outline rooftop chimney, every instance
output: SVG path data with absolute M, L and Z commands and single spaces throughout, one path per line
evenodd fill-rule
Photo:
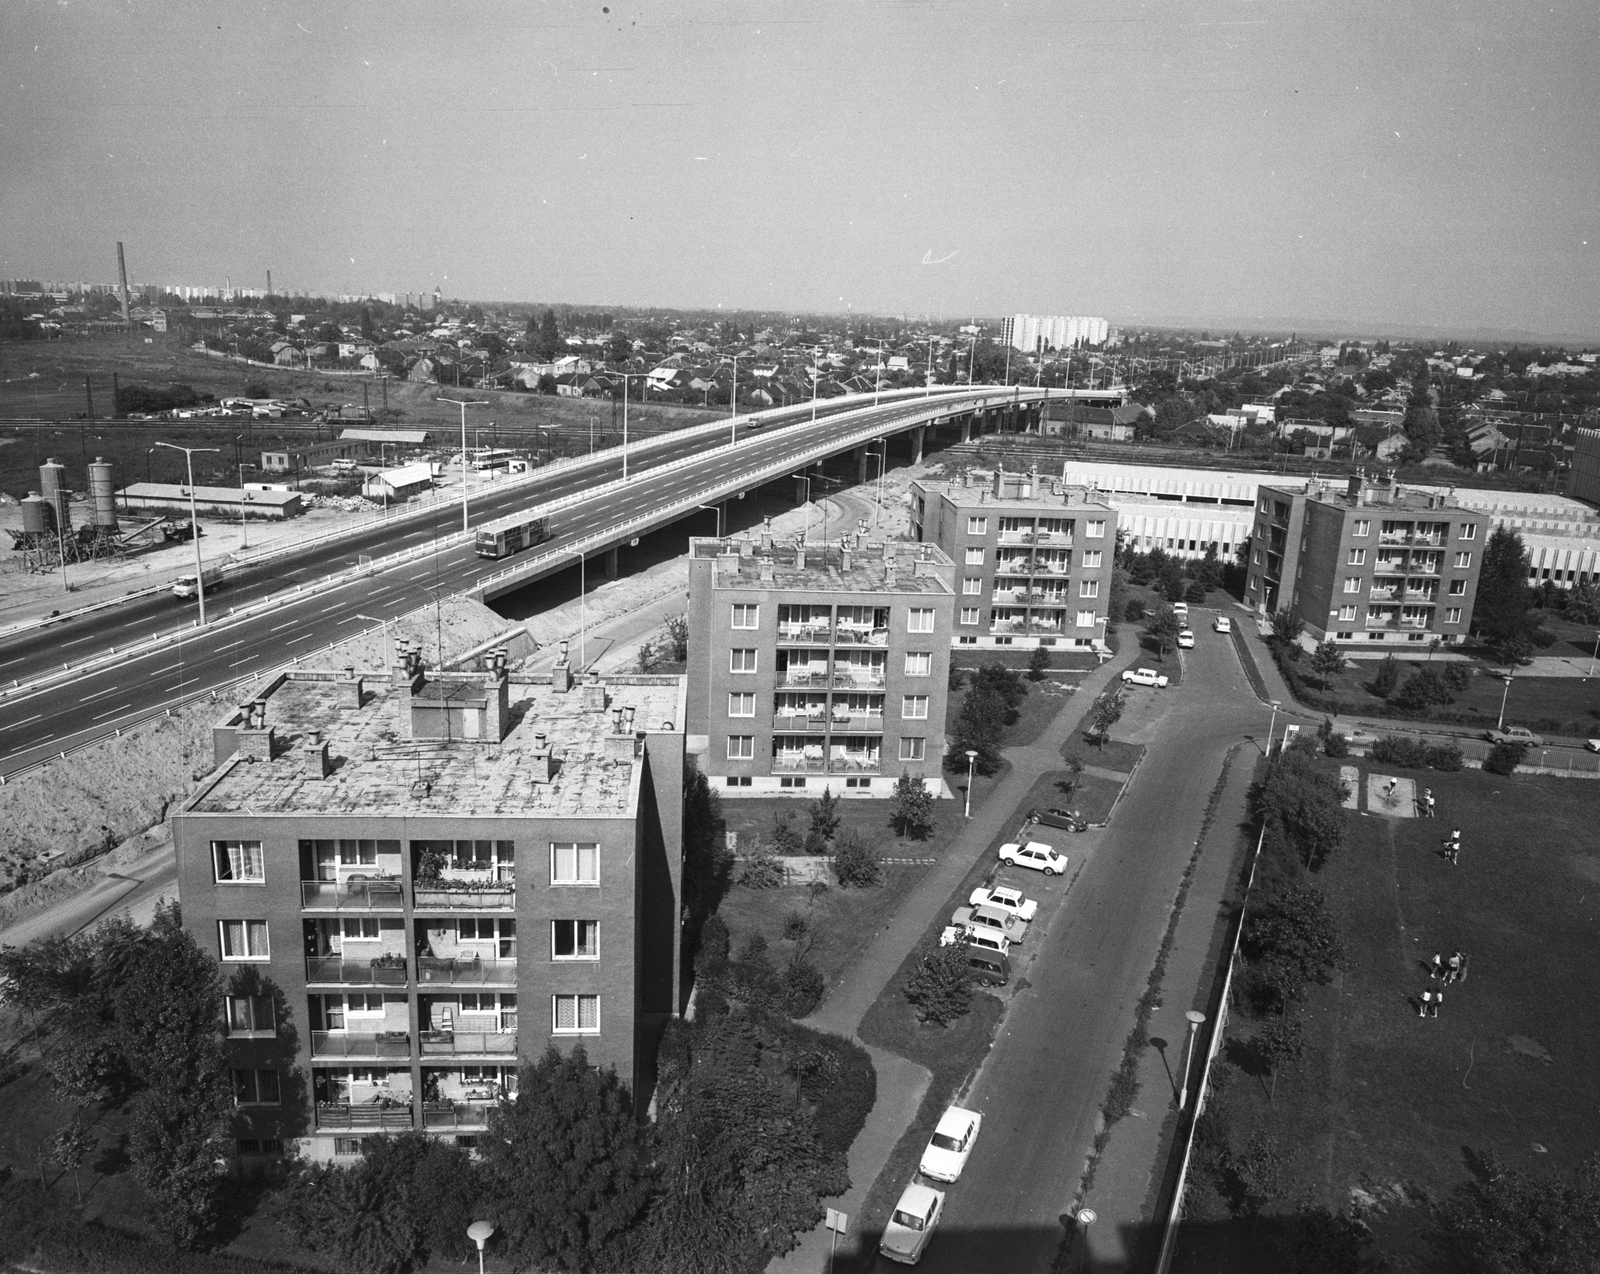
M 849 572 L 852 567 L 852 547 L 849 539 L 846 538 L 841 541 L 841 567 L 844 572 Z
M 572 688 L 573 676 L 568 650 L 569 644 L 566 639 L 559 642 L 559 656 L 552 673 L 552 686 L 556 693 L 567 693 Z
M 252 761 L 260 760 L 269 761 L 273 759 L 275 751 L 275 726 L 252 726 L 236 731 L 236 751 L 240 756 Z
M 551 782 L 555 774 L 552 752 L 549 746 L 546 732 L 539 731 L 534 734 L 534 747 L 529 756 L 528 769 L 530 778 L 535 782 L 546 783 Z
M 772 557 L 764 555 L 759 560 L 759 579 L 763 582 L 772 582 L 774 578 L 774 570 Z
M 806 547 L 803 541 L 796 545 L 795 568 L 798 570 L 804 570 L 806 566 Z
M 328 744 L 317 729 L 308 732 L 305 744 L 305 762 L 307 771 L 313 778 L 326 779 L 331 772 Z
M 343 674 L 339 681 L 339 702 L 342 707 L 358 710 L 362 707 L 364 698 L 364 679 L 356 674 L 354 665 L 344 667 Z
M 600 680 L 598 673 L 591 671 L 587 675 L 581 689 L 582 699 L 582 709 L 586 712 L 597 712 L 604 711 L 606 706 L 606 696 L 605 687 Z
M 765 516 L 763 520 L 760 541 L 763 553 L 770 553 L 773 541 L 770 516 Z

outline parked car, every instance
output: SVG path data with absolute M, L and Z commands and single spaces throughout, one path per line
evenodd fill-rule
M 919 1260 L 932 1236 L 942 1211 L 945 1194 L 914 1181 L 903 1191 L 889 1219 L 879 1246 L 880 1254 L 899 1263 L 914 1264 Z
M 1483 737 L 1491 743 L 1509 742 L 1522 744 L 1531 747 L 1541 747 L 1545 744 L 1543 738 L 1525 727 L 1514 726 L 1503 729 L 1490 729 L 1485 731 Z
M 961 923 L 953 923 L 944 927 L 939 940 L 940 947 L 951 946 L 964 942 L 970 947 L 975 947 L 1002 955 L 1008 955 L 1011 943 L 1010 939 L 1002 934 L 986 930 L 975 930 L 972 926 Z
M 1348 744 L 1353 747 L 1370 747 L 1377 742 L 1378 737 L 1374 732 L 1359 728 L 1349 732 L 1345 736 Z
M 1125 670 L 1122 674 L 1122 681 L 1124 685 L 1133 686 L 1145 686 L 1159 688 L 1166 688 L 1170 679 L 1165 675 L 1157 673 L 1154 669 L 1144 668 L 1134 670 Z
M 1180 649 L 1190 649 L 1194 647 L 1195 643 L 1195 635 L 1192 630 L 1185 628 L 1178 633 L 1176 641 L 1177 645 Z
M 967 963 L 972 972 L 974 980 L 986 986 L 1004 986 L 1008 982 L 1010 969 L 1008 954 L 969 944 L 967 948 Z
M 1592 752 L 1600 753 L 1600 738 L 1592 738 L 1587 740 L 1585 745 L 1586 749 Z
M 1184 601 L 1179 601 L 1172 603 L 1173 613 L 1181 620 L 1186 620 L 1188 616 L 1189 610 L 1188 604 Z
M 972 906 L 986 906 L 1005 911 L 1018 917 L 1025 922 L 1032 922 L 1038 910 L 1038 901 L 1026 898 L 1021 891 L 1010 887 L 998 886 L 989 889 L 979 888 L 974 890 L 968 899 Z
M 1065 829 L 1075 832 L 1083 832 L 1088 830 L 1089 824 L 1078 812 L 1052 807 L 1030 809 L 1028 817 L 1029 823 Z
M 1028 923 L 1013 914 L 998 909 L 985 906 L 964 906 L 956 909 L 952 917 L 952 924 L 966 928 L 977 935 L 986 932 L 1004 936 L 1014 945 L 1022 943 L 1026 938 Z
M 1218 633 L 1227 634 L 1231 633 L 1231 618 L 1224 616 L 1218 616 L 1214 618 L 1213 625 L 1214 630 Z
M 1001 862 L 1018 867 L 1025 867 L 1043 872 L 1047 875 L 1059 875 L 1065 871 L 1068 861 L 1066 856 L 1060 854 L 1046 843 L 1030 841 L 1025 844 L 1005 843 L 999 848 L 998 855 Z
M 982 1123 L 982 1114 L 952 1105 L 942 1116 L 920 1162 L 918 1171 L 925 1177 L 945 1183 L 953 1183 L 957 1181 L 969 1157 Z

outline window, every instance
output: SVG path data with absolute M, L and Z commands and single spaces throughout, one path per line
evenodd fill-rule
M 964 561 L 964 565 L 982 565 L 984 561 L 984 549 L 981 547 L 970 547 L 965 550 Z
M 377 842 L 373 840 L 340 840 L 339 845 L 339 861 L 342 866 L 377 866 Z
M 1105 534 L 1106 522 L 1102 520 L 1088 520 L 1085 525 L 1085 538 L 1103 538 Z
M 928 676 L 931 672 L 931 652 L 907 652 L 905 658 L 905 676 Z
M 730 788 L 739 787 L 749 787 L 753 786 L 753 781 L 751 776 L 747 775 L 741 776 L 729 775 L 725 777 L 725 786 Z
M 551 884 L 599 884 L 598 847 L 597 843 L 553 843 L 551 849 Z
M 1079 598 L 1094 598 L 1098 596 L 1099 584 L 1099 580 L 1081 580 Z
M 364 1153 L 364 1138 L 356 1137 L 334 1137 L 334 1156 L 339 1157 L 359 1156 Z
M 903 719 L 928 719 L 929 695 L 905 695 L 903 699 L 903 706 L 902 715 Z
M 1357 617 L 1357 606 L 1352 604 L 1341 606 L 1338 613 L 1339 620 L 1345 622 L 1353 622 Z
M 282 1138 L 237 1138 L 236 1143 L 238 1156 L 276 1155 L 283 1153 Z
M 754 751 L 754 736 L 729 736 L 727 740 L 727 758 L 740 760 L 753 759 Z
M 759 606 L 754 604 L 733 604 L 732 609 L 732 628 L 736 630 L 752 630 L 759 628 Z
M 963 595 L 977 595 L 981 593 L 982 589 L 982 582 L 981 578 L 976 578 L 968 577 L 963 579 L 962 589 Z
M 1469 523 L 1460 525 L 1459 538 L 1463 540 L 1475 540 L 1477 525 Z
M 260 1069 L 233 1069 L 233 1079 L 236 1104 L 243 1106 L 275 1106 L 281 1103 L 279 1076 L 277 1069 L 264 1068 Z
M 346 918 L 341 921 L 341 935 L 344 941 L 378 941 L 380 936 L 378 918 Z
M 263 961 L 269 958 L 268 926 L 266 920 L 219 920 L 221 958 L 226 961 Z
M 598 960 L 598 922 L 591 920 L 554 920 L 552 924 L 552 957 L 556 960 Z
M 555 1033 L 593 1033 L 599 1031 L 599 997 L 595 995 L 555 995 L 553 999 L 553 1029 Z
M 1095 569 L 1102 566 L 1102 550 L 1085 550 L 1082 555 L 1082 566 L 1086 569 Z
M 733 717 L 753 717 L 755 713 L 755 696 L 753 692 L 730 692 L 728 698 L 728 716 Z
M 1353 537 L 1367 537 L 1370 533 L 1371 525 L 1370 520 L 1364 519 L 1358 519 L 1353 521 L 1351 533 Z
M 904 761 L 920 761 L 925 759 L 925 738 L 901 738 L 899 749 L 899 760 Z
M 213 841 L 212 846 L 216 881 L 220 883 L 264 883 L 264 864 L 260 841 Z
M 1467 582 L 1465 579 L 1454 579 L 1449 582 L 1449 587 L 1448 592 L 1450 596 L 1464 596 Z
M 805 777 L 785 776 L 780 778 L 780 788 L 804 788 L 808 785 Z
M 935 611 L 931 608 L 910 608 L 908 612 L 907 633 L 933 633 L 934 627 Z
M 965 607 L 960 609 L 960 617 L 959 622 L 963 625 L 977 625 L 980 621 L 980 608 L 974 607 Z
M 1466 569 L 1470 568 L 1472 560 L 1472 554 L 1469 552 L 1460 552 L 1455 555 L 1454 566 L 1459 569 Z
M 1258 566 L 1262 564 L 1262 554 L 1260 549 L 1256 549 L 1253 554 L 1253 564 Z
M 274 1008 L 272 999 L 268 996 L 228 996 L 225 1000 L 225 1016 L 227 1033 L 230 1037 L 271 1036 L 275 1034 Z
M 969 516 L 967 520 L 967 531 L 969 535 L 983 535 L 987 533 L 987 517 Z
M 1454 607 L 1446 609 L 1445 618 L 1446 624 L 1460 624 L 1462 616 L 1462 608 Z
M 1360 592 L 1361 581 L 1359 577 L 1347 577 L 1344 582 L 1344 587 L 1343 591 L 1347 594 L 1355 594 Z
M 734 673 L 755 673 L 757 669 L 757 650 L 748 648 L 730 649 L 730 671 Z
M 979 637 L 971 635 L 962 635 L 957 637 L 957 642 L 959 645 L 968 646 L 976 645 Z M 975 618 L 973 622 L 977 622 Z
M 1356 566 L 1364 565 L 1365 561 L 1365 548 L 1352 547 L 1348 551 L 1347 565 Z
M 1081 628 L 1094 628 L 1097 616 L 1094 610 L 1079 610 L 1076 615 L 1075 626 Z

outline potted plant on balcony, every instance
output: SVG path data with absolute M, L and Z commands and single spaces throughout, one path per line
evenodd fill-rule
M 431 888 L 440 886 L 443 871 L 448 862 L 446 856 L 442 851 L 435 849 L 425 849 L 419 854 L 416 875 L 416 883 Z
M 391 952 L 371 958 L 371 966 L 375 969 L 404 969 L 406 965 L 404 954 Z

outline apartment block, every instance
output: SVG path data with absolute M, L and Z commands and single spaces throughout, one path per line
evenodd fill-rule
M 1258 494 L 1245 598 L 1262 616 L 1286 609 L 1303 622 L 1307 636 L 1349 644 L 1388 643 L 1392 646 L 1459 643 L 1468 631 L 1491 518 L 1483 511 L 1461 507 L 1451 493 L 1406 488 L 1388 475 L 1373 480 L 1358 471 L 1341 488 L 1314 481 L 1303 490 L 1263 485 Z
M 1033 648 L 1090 649 L 1108 653 L 1104 636 L 1116 544 L 1117 515 L 1106 495 L 1090 488 L 1040 480 L 1038 474 L 998 471 L 989 479 L 912 483 L 911 529 L 920 541 L 936 544 L 955 564 L 958 591 L 953 643 L 960 648 Z
M 688 712 L 688 749 L 716 789 L 729 796 L 832 791 L 837 796 L 887 796 L 902 773 L 911 773 L 938 795 L 948 794 L 941 776 L 954 594 L 952 562 L 934 546 L 868 540 L 857 534 L 837 543 L 777 542 L 769 529 L 752 538 L 690 540 Z
M 500 651 L 484 673 L 431 673 L 404 647 L 389 673 L 293 671 L 213 728 L 217 771 L 172 820 L 184 923 L 200 945 L 220 959 L 227 993 L 222 1012 L 238 1105 L 236 1132 L 242 1157 L 295 1148 L 312 1160 L 359 1153 L 363 1133 L 420 1128 L 472 1142 L 496 1100 L 515 1094 L 519 1063 L 581 1044 L 592 1062 L 617 1069 L 641 1103 L 648 1100 L 656 1038 L 678 1006 L 684 684 L 681 677 L 641 676 L 576 682 L 564 657 L 550 677 L 509 675 Z

